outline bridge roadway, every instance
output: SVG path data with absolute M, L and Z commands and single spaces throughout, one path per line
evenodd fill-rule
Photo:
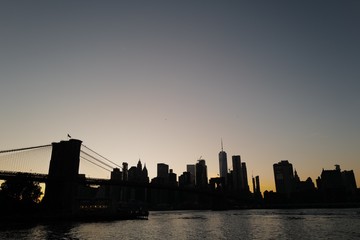
M 79 175 L 78 183 L 86 185 L 105 185 L 120 186 L 127 187 L 144 188 L 159 189 L 190 192 L 201 194 L 210 195 L 222 195 L 218 192 L 206 189 L 188 188 L 183 188 L 176 186 L 147 183 L 135 182 L 131 181 L 113 180 L 109 179 L 93 178 L 86 178 L 82 176 L 84 175 Z M 24 176 L 28 179 L 36 182 L 45 183 L 48 181 L 48 174 L 32 173 L 24 172 L 4 171 L 0 171 L 0 180 L 8 180 L 20 175 Z
M 127 181 L 96 178 L 86 178 L 82 175 L 80 174 L 78 179 L 78 183 L 81 183 L 89 185 L 116 185 L 121 186 L 142 187 L 148 187 L 152 184 L 147 183 L 143 183 Z M 42 183 L 46 183 L 48 180 L 48 174 L 32 173 L 26 172 L 4 171 L 0 171 L 0 180 L 8 180 L 18 176 L 22 176 L 29 180 L 38 182 Z
M 31 173 L 23 172 L 5 171 L 0 171 L 0 180 L 8 180 L 20 175 L 25 177 L 28 179 L 33 181 L 45 183 L 47 180 L 47 174 Z
M 8 180 L 18 176 L 22 176 L 29 180 L 38 182 L 42 183 L 46 183 L 48 180 L 48 174 L 34 173 L 25 172 L 5 171 L 0 171 L 0 180 Z M 115 180 L 96 178 L 85 178 L 84 175 L 79 175 L 78 182 L 81 183 L 93 185 L 125 185 L 144 186 L 144 184 L 134 183 L 132 184 L 131 182 Z

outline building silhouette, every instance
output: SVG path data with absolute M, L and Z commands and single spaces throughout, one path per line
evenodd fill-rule
M 274 175 L 276 190 L 276 194 L 271 192 L 267 192 L 267 201 L 275 203 L 286 203 L 307 204 L 316 202 L 320 202 L 319 201 L 315 186 L 311 178 L 309 176 L 305 181 L 301 181 L 297 171 L 293 171 L 293 165 L 287 160 L 283 160 L 273 165 Z
M 317 186 L 322 195 L 323 199 L 328 202 L 335 202 L 351 200 L 355 196 L 357 189 L 356 182 L 353 170 L 347 171 L 341 171 L 340 166 L 335 164 L 335 170 L 322 170 L 321 176 L 317 180 Z
M 177 182 L 177 174 L 173 172 L 173 169 L 170 169 L 170 171 L 168 175 L 168 179 L 169 185 L 173 186 L 177 186 L 178 185 Z
M 146 167 L 146 164 L 144 164 L 144 166 L 142 170 L 142 182 L 149 183 L 148 171 Z
M 295 169 L 294 174 L 294 181 L 293 192 L 301 192 L 303 193 L 311 191 L 315 191 L 315 186 L 311 178 L 309 176 L 305 181 L 301 181 L 299 176 L 298 175 L 297 171 Z
M 119 168 L 114 168 L 112 172 L 111 173 L 111 180 L 123 180 L 123 172 L 121 172 Z
M 187 167 L 187 173 L 188 171 L 191 175 L 190 176 L 190 181 L 193 186 L 195 186 L 196 174 L 196 165 L 194 164 L 188 164 Z
M 274 176 L 275 180 L 276 192 L 285 196 L 289 198 L 293 190 L 294 179 L 293 168 L 292 164 L 287 160 L 283 160 L 279 162 L 274 164 L 273 163 Z
M 123 167 L 123 180 L 126 181 L 128 180 L 128 163 L 127 162 L 123 162 L 122 166 L 123 165 L 122 169 Z
M 137 167 L 133 166 L 128 170 L 128 181 L 132 182 L 136 182 L 138 180 L 137 171 Z
M 183 174 L 179 176 L 179 187 L 194 187 L 194 185 L 191 179 L 191 173 L 186 171 L 187 172 L 183 172 Z
M 257 187 L 255 182 L 255 178 L 253 176 L 252 178 L 253 192 L 254 194 L 257 190 Z
M 246 192 L 249 192 L 249 187 L 247 174 L 247 170 L 246 163 L 244 162 L 241 163 L 242 177 L 242 190 Z
M 157 177 L 152 180 L 152 182 L 159 184 L 167 184 L 169 180 L 169 166 L 167 164 L 163 163 L 158 163 L 157 166 Z
M 197 163 L 196 164 L 196 187 L 201 188 L 206 188 L 208 184 L 207 170 L 207 166 L 206 165 L 205 160 L 201 159 L 197 161 L 199 162 Z
M 166 179 L 167 177 L 168 179 L 169 167 L 167 164 L 163 163 L 158 163 L 157 166 L 157 177 Z
M 243 183 L 242 181 L 243 179 L 241 165 L 241 159 L 240 155 L 234 155 L 233 157 L 232 155 L 233 172 L 232 170 L 233 180 L 232 184 L 233 186 L 233 190 L 236 192 L 240 192 L 243 188 Z
M 219 172 L 220 178 L 224 178 L 225 184 L 227 181 L 227 174 L 228 170 L 227 161 L 227 154 L 223 149 L 223 143 L 221 140 L 221 151 L 219 153 Z
M 355 177 L 353 170 L 345 171 L 347 170 L 343 171 L 342 172 L 342 178 L 344 186 L 347 192 L 348 193 L 352 194 L 356 194 L 357 190 L 357 187 Z
M 128 181 L 134 182 L 145 183 L 149 183 L 148 172 L 146 167 L 145 165 L 143 169 L 142 164 L 140 158 L 139 160 L 136 167 L 134 166 L 131 167 L 128 171 Z
M 253 194 L 255 199 L 260 199 L 262 198 L 261 193 L 260 184 L 260 180 L 259 176 L 254 176 L 256 177 L 252 177 L 253 189 Z

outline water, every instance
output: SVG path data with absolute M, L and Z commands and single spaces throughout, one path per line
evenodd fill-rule
M 151 212 L 148 220 L 135 220 L 87 223 L 61 223 L 35 226 L 20 229 L 0 230 L 0 239 L 92 239 L 96 240 L 105 239 L 224 239 L 360 239 L 360 209 L 299 209 L 295 210 L 244 210 L 215 212 L 211 211 L 185 211 Z

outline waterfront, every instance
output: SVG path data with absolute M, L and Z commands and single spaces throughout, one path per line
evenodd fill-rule
M 0 239 L 123 239 L 360 239 L 360 208 L 354 209 L 273 209 L 218 211 L 181 211 L 151 212 L 148 220 L 134 220 L 87 223 L 64 223 L 40 224 L 30 227 L 8 229 L 0 231 Z

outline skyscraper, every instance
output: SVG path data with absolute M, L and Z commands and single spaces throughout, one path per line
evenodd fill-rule
M 122 165 L 123 165 L 122 170 L 123 168 L 123 180 L 126 181 L 128 180 L 128 163 L 127 162 L 123 162 Z
M 241 159 L 240 155 L 234 155 L 236 156 L 232 156 L 233 172 L 233 187 L 234 191 L 238 192 L 242 190 L 243 183 L 242 182 L 242 178 Z
M 257 189 L 256 186 L 255 182 L 255 178 L 252 176 L 253 192 L 254 193 L 255 193 Z
M 163 163 L 158 163 L 157 166 L 157 177 L 160 178 L 164 179 L 166 181 L 168 180 L 169 172 L 169 166 L 167 164 Z
M 261 194 L 260 185 L 260 183 L 259 176 L 257 176 L 255 177 L 256 187 L 256 192 L 257 194 Z
M 260 187 L 260 183 L 259 176 L 255 176 L 257 177 L 252 177 L 253 189 L 253 193 L 254 197 L 258 199 L 261 198 L 262 198 Z
M 285 196 L 289 197 L 293 190 L 294 180 L 294 175 L 293 168 L 292 164 L 287 161 L 289 160 L 283 160 L 278 163 L 273 165 L 274 175 L 276 188 L 276 192 L 282 194 L 286 195 Z
M 227 173 L 228 169 L 227 164 L 227 154 L 224 150 L 223 152 L 223 143 L 221 139 L 221 151 L 219 153 L 219 169 L 220 177 L 225 179 L 225 184 L 227 181 Z
M 177 186 L 177 173 L 176 175 L 173 171 L 173 169 L 168 170 L 170 171 L 169 174 L 169 184 L 175 186 Z
M 196 168 L 195 164 L 188 164 L 187 167 L 187 172 L 191 173 L 190 174 L 190 181 L 193 186 L 195 185 L 196 173 Z
M 200 159 L 196 165 L 196 186 L 200 188 L 206 188 L 208 183 L 207 172 L 207 167 L 205 161 L 206 160 Z
M 248 180 L 247 171 L 246 163 L 244 162 L 241 163 L 242 175 L 242 184 L 243 184 L 242 188 L 243 190 L 248 192 L 249 190 Z
M 145 165 L 143 169 L 142 164 L 140 158 L 136 167 L 135 166 L 131 167 L 128 171 L 128 180 L 134 182 L 140 182 L 149 183 L 148 172 Z

